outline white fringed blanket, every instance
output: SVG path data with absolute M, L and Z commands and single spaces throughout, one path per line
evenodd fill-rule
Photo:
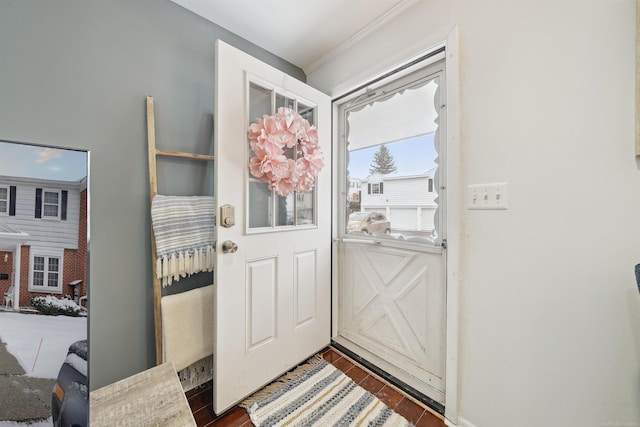
M 214 263 L 214 253 L 215 244 L 214 239 L 215 209 L 214 198 L 207 196 L 166 196 L 158 195 L 153 198 L 151 209 L 152 223 L 155 238 L 157 255 L 156 276 L 161 279 L 163 287 L 171 285 L 173 281 L 177 281 L 182 277 L 204 271 L 213 271 Z

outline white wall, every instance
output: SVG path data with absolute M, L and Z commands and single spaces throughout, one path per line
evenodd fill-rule
M 335 95 L 353 83 L 389 66 L 392 62 L 443 41 L 454 23 L 459 25 L 461 168 L 462 184 L 501 182 L 509 183 L 509 211 L 461 211 L 460 314 L 459 399 L 460 424 L 482 427 L 593 426 L 640 426 L 640 301 L 633 274 L 633 265 L 640 262 L 640 161 L 634 158 L 635 1 L 631 0 L 483 0 L 423 0 L 403 15 L 308 76 L 309 83 Z

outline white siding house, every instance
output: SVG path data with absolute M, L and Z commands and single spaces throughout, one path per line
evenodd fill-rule
M 0 222 L 4 227 L 5 231 L 0 242 L 0 259 L 3 265 L 0 269 L 0 289 L 4 293 L 13 285 L 15 294 L 14 307 L 29 305 L 31 296 L 38 294 L 73 294 L 74 290 L 68 283 L 77 282 L 79 297 L 87 293 L 82 291 L 82 282 L 86 282 L 86 179 L 71 182 L 4 176 L 0 176 Z
M 384 175 L 374 174 L 362 181 L 361 202 L 361 211 L 384 213 L 390 220 L 392 230 L 405 231 L 422 231 L 431 232 L 434 228 L 434 217 L 437 206 L 434 179 L 436 167 L 427 171 L 403 173 L 396 173 Z

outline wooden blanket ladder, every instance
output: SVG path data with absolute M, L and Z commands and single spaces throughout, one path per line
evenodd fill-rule
M 150 202 L 158 194 L 156 161 L 158 156 L 175 157 L 206 161 L 214 161 L 214 156 L 184 152 L 165 150 L 156 148 L 155 131 L 155 123 L 154 100 L 152 96 L 147 96 L 146 102 L 147 108 L 148 161 L 150 190 Z M 153 230 L 153 226 L 151 226 L 151 238 L 152 242 L 151 247 L 153 271 L 153 296 L 155 335 L 156 362 L 159 366 L 163 361 L 162 324 L 161 309 L 161 279 L 158 278 L 156 272 L 156 261 L 157 255 L 155 238 Z

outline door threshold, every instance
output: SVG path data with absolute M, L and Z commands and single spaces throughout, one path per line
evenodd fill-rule
M 445 409 L 444 405 L 436 401 L 383 370 L 367 360 L 333 340 L 331 340 L 331 346 L 363 366 L 399 389 L 403 392 L 420 402 L 439 414 L 444 416 Z

